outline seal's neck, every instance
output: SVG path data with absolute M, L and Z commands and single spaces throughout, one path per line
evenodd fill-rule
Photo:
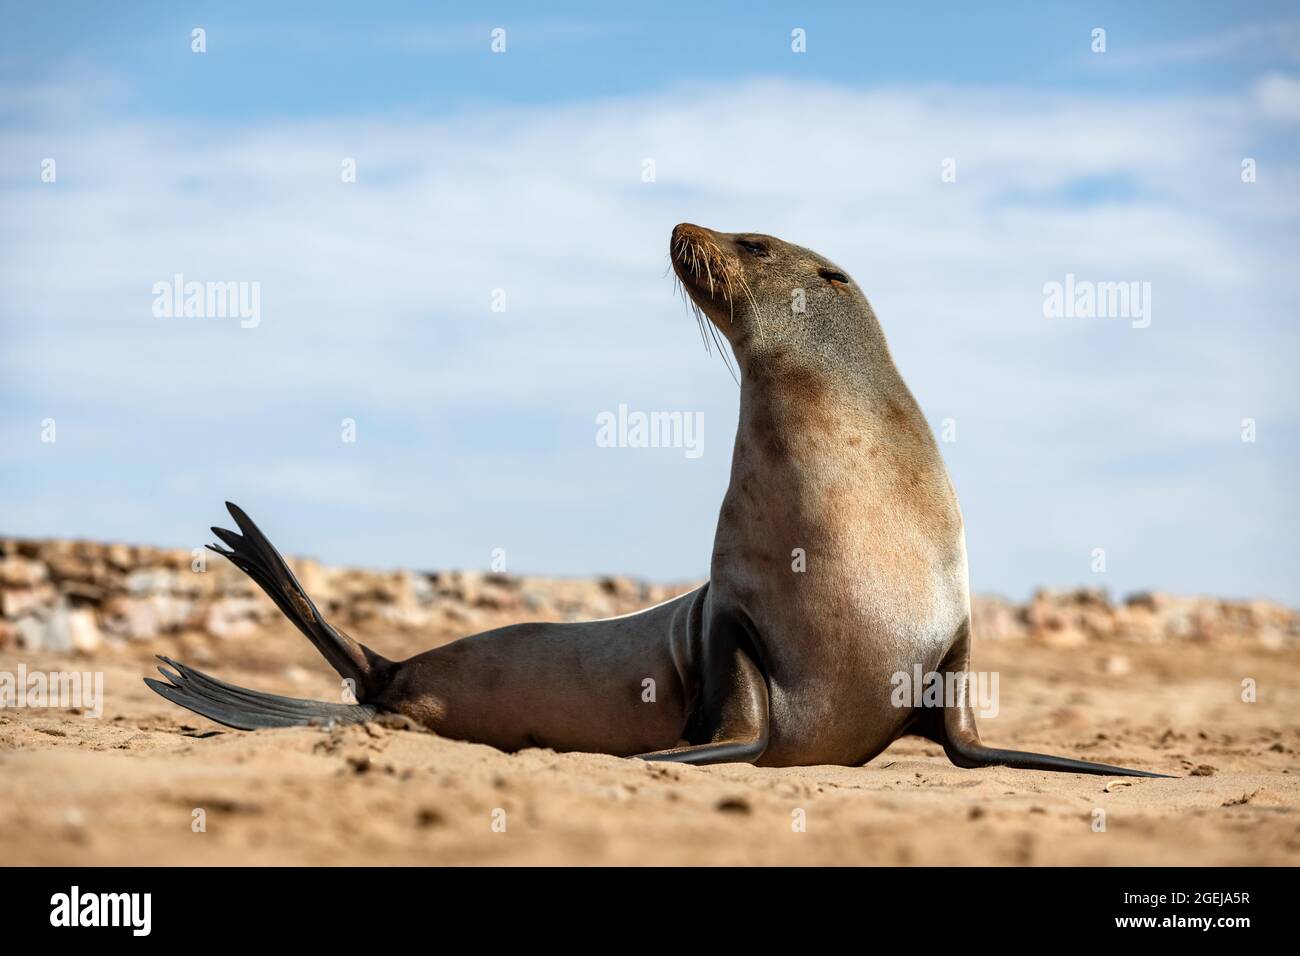
M 854 419 L 871 419 L 889 408 L 890 403 L 915 410 L 916 403 L 882 342 L 880 350 L 866 358 L 850 360 L 804 356 L 796 359 L 780 349 L 761 356 L 748 356 L 738 362 L 741 372 L 741 424 L 752 418 L 762 425 L 765 414 L 789 415 L 802 422 L 822 414 L 850 424 Z
M 742 371 L 740 411 L 733 462 L 733 479 L 759 471 L 780 471 L 789 482 L 814 485 L 845 480 L 842 471 L 887 468 L 901 458 L 913 469 L 943 471 L 942 460 L 926 419 L 886 353 L 861 370 L 786 361 L 750 362 Z

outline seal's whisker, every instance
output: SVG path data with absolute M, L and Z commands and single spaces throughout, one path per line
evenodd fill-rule
M 718 270 L 718 284 L 723 297 L 730 301 L 733 293 L 732 286 L 734 267 L 718 245 L 713 240 L 708 240 L 708 254 L 705 262 Z M 713 290 L 713 283 L 712 272 L 710 269 L 710 294 Z
M 711 297 L 718 294 L 729 304 L 730 324 L 735 325 L 734 312 L 737 284 L 744 281 L 735 265 L 712 240 L 682 236 L 676 239 L 671 248 L 671 256 L 679 263 L 690 278 L 703 281 Z M 739 384 L 738 374 L 719 329 L 707 316 L 681 280 L 681 274 L 674 272 L 675 285 L 696 320 L 706 351 L 712 354 L 714 344 L 724 365 L 735 382 Z
M 705 346 L 707 353 L 712 354 L 712 347 L 705 328 L 706 321 L 701 309 L 690 297 L 681 280 L 674 273 L 674 286 L 696 321 L 702 342 Z
M 724 345 L 718 338 L 719 334 L 715 326 L 710 325 L 710 329 L 718 346 L 718 351 L 724 365 L 735 382 L 739 387 L 739 381 L 738 374 L 731 360 L 728 349 Z
M 712 347 L 706 327 L 708 323 L 700 307 L 688 298 L 688 305 L 697 323 L 697 326 L 703 343 L 708 353 L 712 354 Z

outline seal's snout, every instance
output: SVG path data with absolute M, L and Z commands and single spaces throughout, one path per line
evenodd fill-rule
M 674 247 L 682 240 L 702 238 L 708 231 L 692 223 L 683 222 L 676 225 L 673 229 L 671 239 Z
M 670 256 L 674 270 L 696 302 L 717 298 L 730 302 L 739 273 L 739 265 L 727 239 L 724 235 L 691 223 L 680 223 L 673 229 L 670 244 Z
M 702 249 L 710 240 L 710 234 L 708 230 L 691 223 L 684 222 L 676 225 L 672 231 L 670 242 L 670 256 L 675 264 L 688 264 L 696 250 Z

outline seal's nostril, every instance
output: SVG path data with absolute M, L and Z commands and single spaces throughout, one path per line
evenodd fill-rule
M 696 238 L 700 237 L 705 231 L 700 227 L 692 223 L 687 222 L 683 222 L 676 225 L 672 232 L 672 236 L 673 240 Z
M 689 257 L 692 248 L 699 238 L 699 228 L 689 223 L 681 223 L 673 228 L 670 244 L 670 255 L 675 259 L 684 259 Z

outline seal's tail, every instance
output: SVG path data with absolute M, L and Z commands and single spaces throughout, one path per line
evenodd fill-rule
M 353 705 L 303 700 L 264 693 L 232 685 L 160 655 L 159 659 L 175 671 L 160 665 L 158 669 L 168 682 L 146 678 L 145 683 L 164 698 L 221 724 L 243 730 L 278 727 L 363 723 L 376 717 L 377 709 L 370 705 Z
M 231 549 L 209 544 L 209 549 L 227 558 L 255 581 L 339 673 L 350 682 L 359 705 L 335 704 L 291 699 L 236 687 L 164 658 L 178 673 L 159 669 L 171 683 L 146 678 L 148 686 L 171 701 L 240 730 L 328 722 L 356 722 L 372 718 L 376 708 L 364 706 L 387 677 L 392 664 L 326 622 L 282 557 L 241 508 L 227 501 L 227 508 L 243 534 L 214 527 L 211 531 Z

